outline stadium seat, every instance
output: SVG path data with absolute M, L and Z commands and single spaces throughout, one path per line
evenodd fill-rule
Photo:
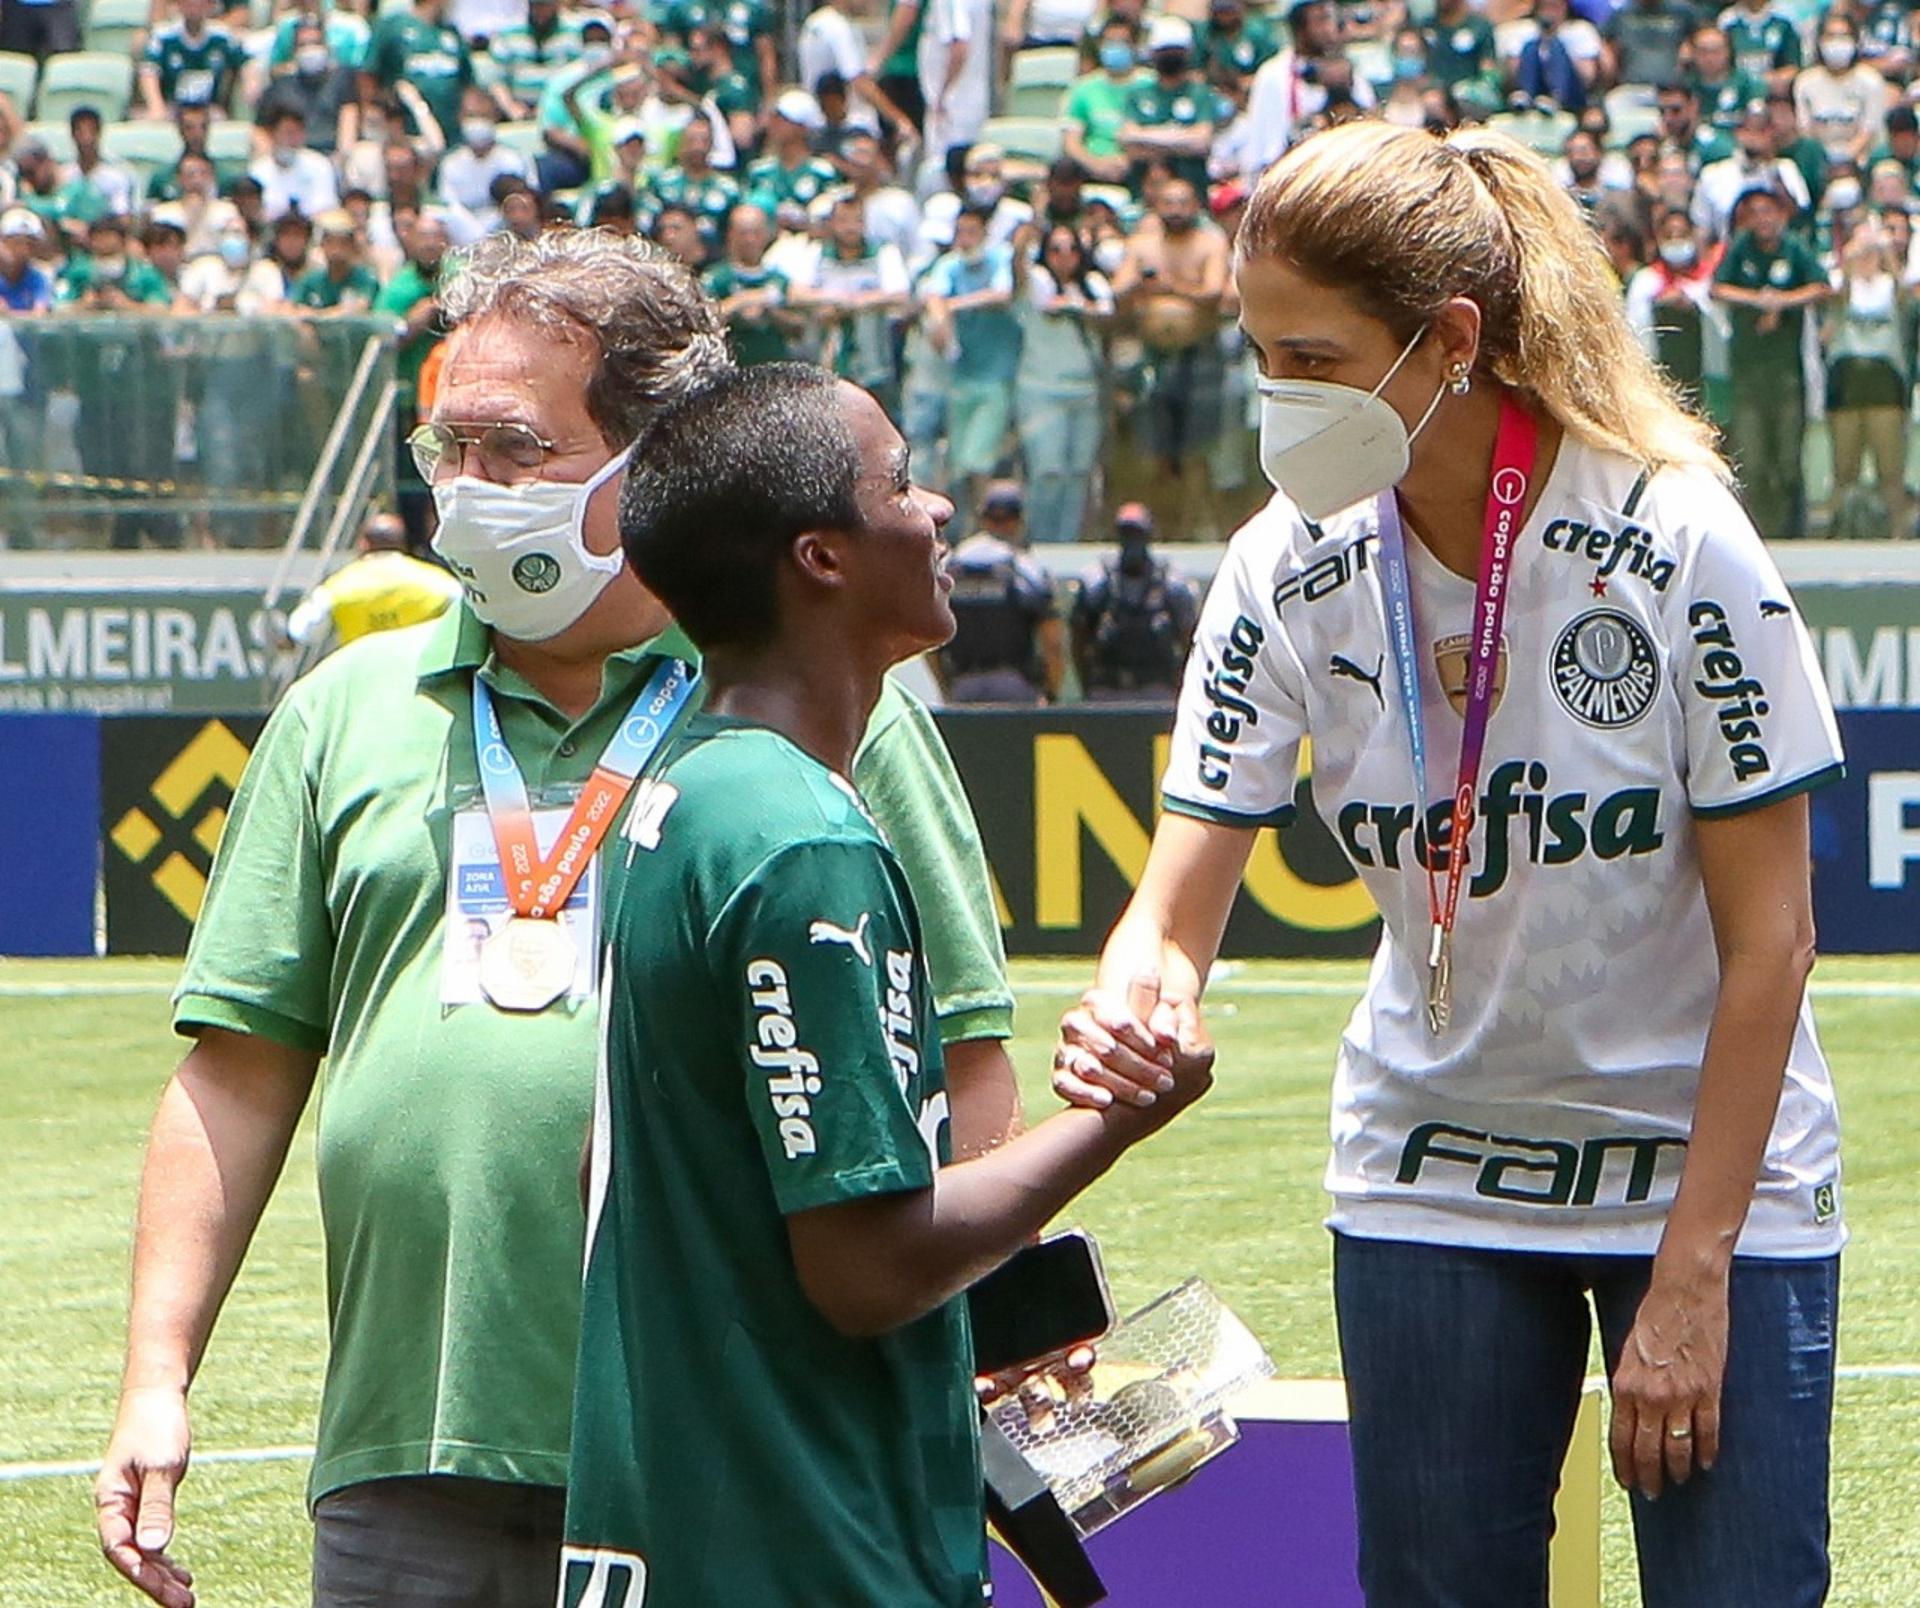
M 32 122 L 26 126 L 25 133 L 29 137 L 38 139 L 46 148 L 55 161 L 62 163 L 72 162 L 76 153 L 69 126 L 65 121 Z
M 1382 91 L 1391 86 L 1393 74 L 1391 47 L 1386 40 L 1355 40 L 1346 46 L 1345 53 L 1355 75 Z
M 1575 115 L 1564 111 L 1551 112 L 1498 113 L 1488 119 L 1487 126 L 1502 132 L 1541 155 L 1551 157 L 1559 154 L 1566 139 L 1576 126 Z
M 38 84 L 39 70 L 36 59 L 29 55 L 6 52 L 0 54 L 0 92 L 10 100 L 16 113 L 24 120 L 32 115 L 34 94 Z
M 133 65 L 129 56 L 86 51 L 51 56 L 46 60 L 41 79 L 37 112 L 39 120 L 65 122 L 76 109 L 87 105 L 98 111 L 104 121 L 114 121 L 126 116 L 133 82 Z
M 169 168 L 179 159 L 183 144 L 177 129 L 173 124 L 148 121 L 126 121 L 109 124 L 103 129 L 102 148 L 105 155 L 134 169 L 143 186 L 154 173 Z
M 250 163 L 253 157 L 253 124 L 245 119 L 224 119 L 214 121 L 209 128 L 208 153 L 216 163 L 244 166 Z
M 526 156 L 530 160 L 538 156 L 544 147 L 539 123 L 533 120 L 499 123 L 496 128 L 496 140 L 502 146 Z
M 1610 124 L 1608 143 L 1611 148 L 1622 149 L 1634 139 L 1648 133 L 1658 134 L 1660 128 L 1655 90 L 1649 86 L 1633 85 L 1620 85 L 1607 93 L 1604 104 Z
M 1067 90 L 1078 73 L 1078 52 L 1071 46 L 1026 48 L 1014 53 L 1011 59 L 1005 109 L 1007 115 L 1034 118 L 1058 117 Z
M 146 0 L 93 0 L 84 31 L 86 48 L 93 52 L 131 56 L 136 41 L 149 27 L 150 7 Z
M 1004 117 L 989 118 L 983 126 L 979 138 L 980 142 L 998 144 L 1011 155 L 1029 158 L 1042 164 L 1051 163 L 1061 150 L 1062 128 L 1058 117 Z

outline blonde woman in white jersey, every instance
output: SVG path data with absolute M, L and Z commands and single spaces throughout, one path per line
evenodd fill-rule
M 1152 1083 L 1147 1037 L 1123 1005 L 1128 978 L 1160 972 L 1160 1038 L 1191 1022 L 1257 829 L 1292 817 L 1299 746 L 1312 739 L 1315 804 L 1380 905 L 1386 926 L 1365 993 L 1338 1047 L 1330 1166 L 1335 1298 L 1352 1411 L 1362 1583 L 1374 1608 L 1521 1608 L 1546 1602 L 1551 1505 L 1597 1317 L 1612 1386 L 1611 1462 L 1632 1503 L 1648 1608 L 1797 1608 L 1824 1600 L 1834 1331 L 1841 1229 L 1837 1112 L 1803 989 L 1813 957 L 1806 792 L 1841 772 L 1839 738 L 1802 621 L 1728 484 L 1707 426 L 1679 407 L 1631 334 L 1592 232 L 1537 159 L 1496 134 L 1429 135 L 1358 123 L 1309 139 L 1269 171 L 1248 209 L 1235 256 L 1243 320 L 1263 373 L 1262 461 L 1280 494 L 1235 537 L 1208 601 L 1182 693 L 1161 823 L 1140 888 L 1107 944 L 1096 991 L 1066 1025 L 1055 1086 L 1080 1103 L 1139 1097 Z M 1456 874 L 1446 851 L 1464 825 L 1468 852 Z

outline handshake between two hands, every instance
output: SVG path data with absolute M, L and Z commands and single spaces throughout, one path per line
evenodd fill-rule
M 1135 975 L 1123 995 L 1095 987 L 1063 1018 L 1053 1064 L 1052 1086 L 1061 1099 L 1073 1106 L 1105 1111 L 1117 1104 L 1153 1114 L 1155 1130 L 1199 1099 L 1211 1087 L 1215 1050 L 1202 1022 L 1196 999 L 1164 997 L 1159 974 L 1148 971 Z

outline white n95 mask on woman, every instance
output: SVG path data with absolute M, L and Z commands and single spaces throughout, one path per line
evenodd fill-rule
M 431 544 L 461 583 L 474 614 L 488 626 L 515 640 L 540 641 L 555 637 L 580 619 L 625 566 L 621 552 L 597 556 L 585 547 L 583 525 L 590 496 L 623 469 L 630 454 L 624 449 L 583 483 L 533 481 L 513 486 L 463 474 L 432 488 L 440 523 Z
M 1308 520 L 1318 521 L 1397 484 L 1408 470 L 1411 441 L 1430 419 L 1446 389 L 1444 381 L 1411 434 L 1397 412 L 1380 394 L 1427 332 L 1424 326 L 1409 342 L 1376 387 L 1370 393 L 1330 381 L 1260 379 L 1261 414 L 1259 451 L 1262 470 L 1271 483 L 1291 500 Z

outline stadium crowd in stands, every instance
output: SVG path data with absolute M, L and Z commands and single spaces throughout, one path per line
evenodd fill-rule
M 320 423 L 288 429 L 315 361 L 351 365 L 351 349 L 290 345 L 276 317 L 311 332 L 348 314 L 381 318 L 399 345 L 400 434 L 411 427 L 441 333 L 435 294 L 456 250 L 491 232 L 593 226 L 649 237 L 698 269 L 722 306 L 741 362 L 814 358 L 875 391 L 912 441 L 920 473 L 970 511 L 996 476 L 1022 474 L 1034 542 L 1080 538 L 1121 500 L 1145 501 L 1163 538 L 1222 538 L 1265 494 L 1252 451 L 1255 375 L 1231 305 L 1227 247 L 1244 200 L 1266 165 L 1311 129 L 1362 115 L 1438 130 L 1485 119 L 1539 149 L 1591 216 L 1644 342 L 1724 429 L 1756 521 L 1767 535 L 1909 533 L 1905 451 L 1913 397 L 1920 155 L 1915 29 L 1904 0 L 1739 0 L 1717 15 L 1677 0 L 1303 0 L 1281 13 L 1230 0 L 914 0 L 826 0 L 809 14 L 764 0 L 626 0 L 607 10 L 564 11 L 554 0 L 411 0 L 362 15 L 352 1 L 264 0 L 221 13 L 210 1 L 0 0 L 0 441 L 11 464 L 37 463 L 52 418 L 65 417 L 88 474 L 214 488 L 299 483 Z M 85 359 L 36 362 L 36 318 L 117 318 Z M 1829 507 L 1809 510 L 1799 470 L 1808 420 L 1829 425 L 1835 487 Z M 184 518 L 126 513 L 113 520 L 115 545 L 181 542 Z M 141 318 L 231 313 L 248 325 L 171 343 Z M 0 490 L 0 539 L 35 539 L 18 475 Z M 259 541 L 275 534 L 218 513 L 205 539 Z M 403 478 L 402 502 L 419 534 L 427 499 Z

